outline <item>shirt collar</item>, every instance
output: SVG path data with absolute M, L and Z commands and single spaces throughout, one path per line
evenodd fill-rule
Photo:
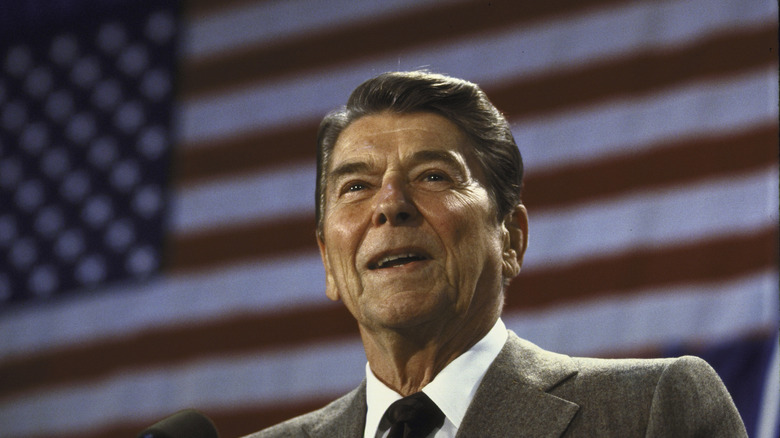
M 503 347 L 508 337 L 505 326 L 500 317 L 491 330 L 478 342 L 468 350 L 449 363 L 423 390 L 443 412 L 448 420 L 458 429 L 483 377 L 491 364 Z M 374 437 L 382 417 L 389 406 L 395 401 L 403 397 L 388 387 L 375 376 L 367 362 L 366 367 L 366 386 L 367 410 L 365 436 Z

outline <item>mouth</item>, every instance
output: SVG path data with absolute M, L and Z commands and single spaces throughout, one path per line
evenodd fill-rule
M 395 252 L 382 254 L 375 258 L 368 265 L 369 270 L 385 269 L 399 267 L 410 263 L 427 260 L 431 257 L 420 251 L 409 251 L 405 250 L 401 252 Z

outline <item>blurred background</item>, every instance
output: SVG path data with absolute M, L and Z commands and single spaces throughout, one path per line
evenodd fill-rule
M 524 199 L 530 214 L 530 244 L 522 274 L 511 284 L 503 320 L 519 335 L 558 353 L 612 357 L 699 355 L 708 361 L 726 381 L 752 437 L 777 437 L 780 394 L 778 355 L 778 10 L 773 0 L 616 1 L 592 0 L 530 2 L 467 0 L 325 1 L 283 0 L 33 0 L 0 4 L 0 435 L 11 438 L 133 436 L 142 428 L 182 408 L 196 407 L 214 419 L 224 438 L 236 437 L 320 406 L 353 388 L 363 379 L 365 358 L 356 325 L 340 304 L 326 300 L 323 273 L 314 236 L 315 135 L 323 114 L 345 103 L 349 92 L 365 79 L 385 71 L 424 68 L 478 82 L 510 121 L 527 167 Z

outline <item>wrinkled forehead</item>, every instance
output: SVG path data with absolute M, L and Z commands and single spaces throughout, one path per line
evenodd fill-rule
M 462 156 L 470 167 L 476 164 L 471 158 L 474 149 L 468 138 L 459 127 L 444 117 L 433 113 L 422 113 L 400 114 L 384 112 L 359 118 L 343 130 L 334 146 L 327 171 L 330 172 L 349 162 L 356 160 L 370 162 L 392 159 L 402 160 L 416 154 L 421 150 L 436 151 L 447 151 L 454 155 Z

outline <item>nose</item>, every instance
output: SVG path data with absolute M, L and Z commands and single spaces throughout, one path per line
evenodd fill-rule
M 398 178 L 390 178 L 384 182 L 378 194 L 376 207 L 373 216 L 373 223 L 378 226 L 387 223 L 391 225 L 401 225 L 412 222 L 417 216 L 418 212 L 411 199 L 403 182 Z

